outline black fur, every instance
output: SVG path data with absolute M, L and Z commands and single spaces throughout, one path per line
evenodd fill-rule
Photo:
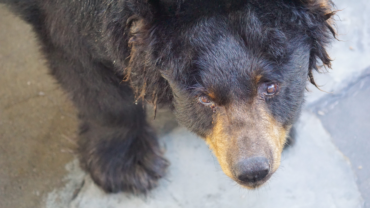
M 147 122 L 142 102 L 148 102 L 153 104 L 172 108 L 181 124 L 204 138 L 212 128 L 213 110 L 198 103 L 197 97 L 206 94 L 211 90 L 217 94 L 215 103 L 220 106 L 226 106 L 234 100 L 246 102 L 257 94 L 257 88 L 253 81 L 255 73 L 262 74 L 262 83 L 274 80 L 282 84 L 279 95 L 266 101 L 274 118 L 285 126 L 293 125 L 298 117 L 303 101 L 303 95 L 307 78 L 315 85 L 312 75 L 312 70 L 318 70 L 320 62 L 330 68 L 330 59 L 324 47 L 335 33 L 329 21 L 333 14 L 331 1 L 309 0 L 104 0 L 98 1 L 46 0 L 8 1 L 8 5 L 25 20 L 33 25 L 49 64 L 51 73 L 68 93 L 78 109 L 81 122 L 81 128 L 79 144 L 79 154 L 81 165 L 91 176 L 95 182 L 107 192 L 127 191 L 134 193 L 144 193 L 156 186 L 158 179 L 164 176 L 168 162 L 163 157 L 154 132 Z

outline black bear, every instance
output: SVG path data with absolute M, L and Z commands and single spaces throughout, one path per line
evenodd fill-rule
M 164 177 L 168 163 L 160 149 L 155 133 L 146 120 L 145 103 L 151 103 L 155 107 L 170 107 L 180 123 L 205 140 L 214 152 L 225 174 L 244 187 L 255 188 L 265 183 L 279 167 L 281 154 L 285 145 L 293 136 L 292 127 L 300 114 L 307 80 L 316 86 L 312 74 L 313 70 L 318 70 L 321 64 L 330 67 L 331 61 L 325 48 L 335 34 L 332 24 L 333 4 L 330 0 L 102 0 L 98 1 L 80 0 L 0 0 L 8 4 L 12 10 L 33 26 L 52 74 L 71 98 L 78 110 L 81 123 L 78 144 L 78 154 L 81 166 L 104 191 L 111 192 L 125 191 L 138 194 L 145 193 L 156 186 L 158 179 Z

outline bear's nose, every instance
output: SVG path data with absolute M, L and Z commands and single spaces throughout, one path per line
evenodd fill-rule
M 267 158 L 263 157 L 252 157 L 241 161 L 237 163 L 234 170 L 235 175 L 240 181 L 248 183 L 254 183 L 259 181 L 263 179 L 268 175 L 270 168 Z

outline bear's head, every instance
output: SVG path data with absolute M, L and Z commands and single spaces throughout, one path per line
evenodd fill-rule
M 126 79 L 130 81 L 138 99 L 144 99 L 155 105 L 171 105 L 179 122 L 204 139 L 213 151 L 226 175 L 245 187 L 254 188 L 265 183 L 279 167 L 281 154 L 292 126 L 298 117 L 304 100 L 304 93 L 307 80 L 316 86 L 312 74 L 312 70 L 318 70 L 321 63 L 330 67 L 330 59 L 324 48 L 335 34 L 331 22 L 333 3 L 329 0 L 160 0 L 127 1 L 125 15 L 130 14 L 125 25 L 126 44 L 130 49 L 130 55 L 124 59 Z

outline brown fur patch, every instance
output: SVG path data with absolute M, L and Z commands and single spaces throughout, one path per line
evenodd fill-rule
M 255 78 L 255 83 L 259 83 L 262 77 L 263 76 L 259 74 L 259 76 L 258 74 Z
M 221 116 L 218 115 L 214 121 L 214 126 L 210 135 L 205 138 L 207 143 L 217 158 L 222 169 L 225 174 L 230 177 L 233 178 L 229 165 L 225 156 L 226 156 L 229 144 L 227 143 L 226 139 L 229 135 L 225 134 L 224 127 L 225 127 L 224 120 Z
M 214 92 L 209 92 L 208 95 L 211 99 L 215 100 L 216 98 L 216 96 Z
M 264 128 L 266 128 L 266 137 L 272 152 L 273 156 L 273 163 L 271 167 L 271 172 L 275 172 L 278 168 L 280 164 L 281 158 L 281 153 L 282 153 L 290 127 L 289 128 L 289 129 L 284 129 L 282 124 L 275 120 L 271 114 L 264 109 L 262 109 L 261 112 L 264 119 L 266 119 L 267 123 L 265 124 Z
M 145 25 L 144 20 L 140 19 L 141 20 L 132 20 L 132 22 L 130 21 L 132 23 L 129 23 L 130 30 L 130 36 L 131 36 L 128 42 L 129 46 L 131 50 L 129 58 L 129 66 L 133 64 L 132 63 L 135 59 L 135 55 L 137 52 L 136 46 L 141 45 L 143 44 L 144 40 L 144 38 L 146 38 L 141 35 L 145 33 L 141 32 L 141 29 L 142 31 Z M 128 66 L 125 72 L 125 76 L 123 80 L 125 82 L 129 81 L 131 77 L 130 78 L 132 68 Z M 132 17 L 132 19 L 135 19 L 137 17 Z

